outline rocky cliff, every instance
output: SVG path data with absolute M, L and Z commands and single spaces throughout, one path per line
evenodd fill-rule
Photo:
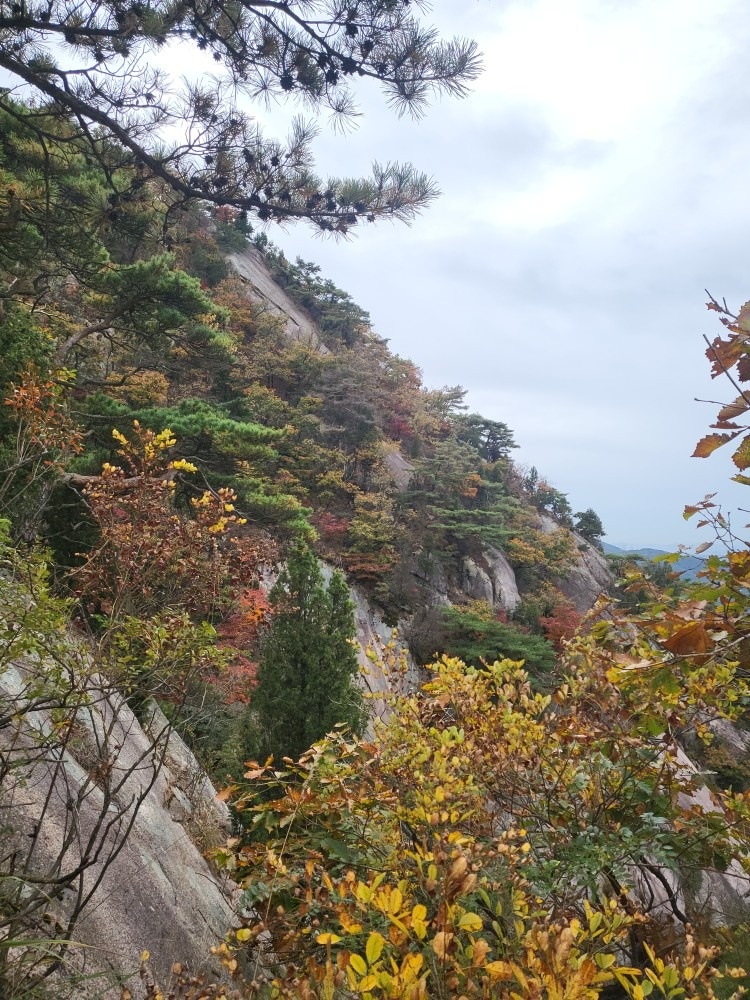
M 176 960 L 221 975 L 221 967 L 212 961 L 210 949 L 221 940 L 235 919 L 235 889 L 217 880 L 201 851 L 224 841 L 229 833 L 229 814 L 195 759 L 156 706 L 147 707 L 141 724 L 117 691 L 98 676 L 87 679 L 79 694 L 80 705 L 62 731 L 58 728 L 60 709 L 22 712 L 37 665 L 19 662 L 0 673 L 0 702 L 18 707 L 17 721 L 0 729 L 0 751 L 3 761 L 12 765 L 12 778 L 4 780 L 1 805 L 7 835 L 15 845 L 18 869 L 53 895 L 53 906 L 45 911 L 38 933 L 44 937 L 44 921 L 54 921 L 59 932 L 66 927 L 72 942 L 61 967 L 67 983 L 80 981 L 79 996 L 120 997 L 119 983 L 126 982 L 134 996 L 138 995 L 136 973 L 142 951 L 150 952 L 153 972 L 164 982 Z
M 329 353 L 327 347 L 323 344 L 316 326 L 304 310 L 297 305 L 280 285 L 273 278 L 259 251 L 249 245 L 246 249 L 230 255 L 228 259 L 234 271 L 245 283 L 248 296 L 263 309 L 280 320 L 289 339 L 306 343 L 324 354 Z

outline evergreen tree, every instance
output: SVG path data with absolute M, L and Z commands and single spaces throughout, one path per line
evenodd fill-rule
M 355 733 L 361 733 L 367 721 L 361 694 L 355 683 L 358 667 L 355 645 L 355 623 L 347 586 L 342 574 L 335 571 L 326 589 L 317 558 L 307 544 L 297 543 L 269 596 L 274 613 L 271 627 L 262 645 L 257 687 L 252 702 L 259 730 L 259 750 L 262 755 L 298 757 L 338 723 L 346 723 Z
M 477 450 L 483 460 L 492 463 L 509 456 L 510 450 L 516 447 L 512 432 L 505 423 L 486 418 L 476 413 L 470 414 L 459 414 L 452 418 L 458 440 L 468 443 Z
M 157 177 L 177 208 L 193 199 L 235 207 L 265 220 L 309 219 L 319 229 L 343 234 L 364 219 L 389 218 L 409 219 L 437 194 L 433 181 L 408 165 L 376 165 L 367 179 L 321 179 L 312 174 L 310 146 L 316 128 L 296 118 L 286 144 L 265 138 L 253 114 L 237 104 L 237 91 L 252 99 L 274 95 L 329 113 L 340 125 L 357 114 L 352 80 L 370 79 L 380 87 L 391 105 L 418 115 L 435 94 L 462 96 L 481 69 L 476 43 L 463 39 L 444 40 L 423 23 L 415 5 L 391 0 L 353 0 L 346 4 L 273 2 L 258 4 L 250 0 L 216 0 L 209 4 L 164 0 L 124 5 L 117 0 L 86 0 L 73 6 L 64 0 L 0 4 L 0 64 L 10 83 L 10 92 L 23 85 L 53 117 L 75 122 L 75 148 L 98 161 L 115 144 L 124 163 L 136 165 L 143 180 Z M 174 40 L 213 54 L 218 74 L 174 88 L 158 54 Z M 42 143 L 54 130 L 37 114 L 34 123 Z M 109 186 L 119 199 L 124 193 L 114 170 L 109 170 Z M 177 146 L 168 135 L 176 122 L 183 141 Z M 0 109 L 12 107 L 6 92 L 0 95 Z
M 582 512 L 576 512 L 575 517 L 576 517 L 575 530 L 594 546 L 601 549 L 601 539 L 606 533 L 604 530 L 601 519 L 592 508 L 589 508 Z
M 416 471 L 405 499 L 422 520 L 422 529 L 428 548 L 442 553 L 465 554 L 478 545 L 503 546 L 510 534 L 509 525 L 517 505 L 515 500 L 507 494 L 504 484 L 492 482 L 482 477 L 484 467 L 476 447 L 452 435 L 434 445 L 432 456 L 415 462 Z

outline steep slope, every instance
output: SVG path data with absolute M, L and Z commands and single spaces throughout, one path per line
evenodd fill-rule
M 260 252 L 251 245 L 241 251 L 230 254 L 228 260 L 233 270 L 247 284 L 248 296 L 272 315 L 279 318 L 283 324 L 286 335 L 292 340 L 302 342 L 323 353 L 329 353 L 322 341 L 319 331 L 309 315 L 293 301 L 282 287 L 275 281 Z
M 428 549 L 402 560 L 401 573 L 413 581 L 420 596 L 410 602 L 418 607 L 474 600 L 483 601 L 495 609 L 512 615 L 522 600 L 514 568 L 503 548 L 482 541 L 478 535 L 478 542 L 448 560 L 437 548 L 433 553 Z M 301 286 L 297 274 L 303 265 L 298 261 L 295 271 L 276 250 L 268 250 L 267 241 L 261 241 L 262 250 L 251 246 L 228 257 L 232 267 L 247 281 L 246 294 L 261 310 L 269 310 L 282 319 L 286 336 L 293 341 L 302 340 L 315 350 L 331 354 L 324 344 L 320 330 L 310 315 L 294 298 L 303 292 L 308 301 L 314 296 L 310 283 Z M 553 578 L 554 586 L 582 612 L 591 607 L 601 593 L 610 589 L 615 579 L 606 561 L 590 542 L 572 532 L 573 550 L 564 574 Z M 419 486 L 420 468 L 404 450 L 414 444 L 402 435 L 400 440 L 383 434 L 384 424 L 381 417 L 377 422 L 380 433 L 381 492 L 391 493 L 407 506 L 416 496 L 411 487 Z M 531 513 L 531 520 L 542 533 L 550 536 L 571 523 L 564 505 L 562 523 L 546 513 Z M 522 487 L 515 492 L 518 499 L 529 506 L 534 493 L 525 496 Z M 372 348 L 373 341 L 360 340 L 358 351 L 367 353 Z M 548 490 L 555 503 L 563 496 L 556 491 Z M 382 367 L 390 356 L 378 354 L 378 362 Z M 507 455 L 507 449 L 501 446 L 496 456 Z M 279 275 L 285 279 L 285 287 L 279 284 Z

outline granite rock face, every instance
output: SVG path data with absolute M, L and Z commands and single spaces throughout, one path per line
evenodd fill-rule
M 74 871 L 84 859 L 83 872 L 52 906 L 56 919 L 64 927 L 79 892 L 88 899 L 74 927 L 73 939 L 86 947 L 69 950 L 69 971 L 96 976 L 79 994 L 88 997 L 95 982 L 97 997 L 121 997 L 118 982 L 138 969 L 140 954 L 147 949 L 157 981 L 166 982 L 174 962 L 221 977 L 222 969 L 210 952 L 235 922 L 236 889 L 221 884 L 200 851 L 227 839 L 230 818 L 204 771 L 158 709 L 146 707 L 142 726 L 117 691 L 96 675 L 88 681 L 86 703 L 77 712 L 75 737 L 62 745 L 55 743 L 53 718 L 45 711 L 30 713 L 15 727 L 2 730 L 3 749 L 38 746 L 43 737 L 46 750 L 17 771 L 2 789 L 3 816 L 12 817 L 13 835 L 19 844 L 35 843 L 29 859 L 36 875 Z M 17 699 L 25 684 L 26 667 L 20 662 L 0 675 L 0 700 Z M 138 996 L 138 977 L 127 981 L 134 998 Z
M 700 913 L 701 920 L 712 926 L 731 925 L 746 921 L 750 912 L 749 879 L 738 857 L 729 860 L 723 870 L 714 867 L 692 868 L 685 872 L 654 864 L 647 858 L 634 871 L 633 887 L 649 910 L 649 915 L 663 924 L 673 924 L 680 933 L 687 913 Z M 701 773 L 685 751 L 678 747 L 675 751 L 679 778 L 687 789 L 678 793 L 678 803 L 684 809 L 708 815 L 722 811 L 713 794 L 702 778 Z
M 614 582 L 614 577 L 605 556 L 581 536 L 573 532 L 579 554 L 577 561 L 564 578 L 556 580 L 555 584 L 564 595 L 571 600 L 579 612 L 584 612 L 590 609 L 601 595 L 609 590 Z M 559 525 L 549 516 L 542 514 L 539 520 L 541 530 L 548 534 L 558 529 Z
M 494 608 L 512 612 L 520 602 L 521 598 L 517 585 L 514 571 L 507 558 L 500 550 L 491 547 L 484 550 L 478 559 L 465 558 L 462 563 L 461 592 L 471 599 L 484 600 Z
M 287 335 L 290 339 L 307 344 L 322 354 L 328 354 L 330 350 L 322 343 L 317 326 L 302 308 L 295 303 L 282 287 L 277 284 L 259 252 L 249 245 L 245 250 L 229 255 L 228 260 L 235 272 L 245 282 L 249 298 L 273 315 L 281 320 Z

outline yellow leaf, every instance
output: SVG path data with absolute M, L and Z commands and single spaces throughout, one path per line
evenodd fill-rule
M 481 919 L 477 914 L 468 912 L 462 915 L 458 922 L 458 927 L 463 930 L 473 933 L 482 929 L 483 923 Z
M 366 946 L 366 954 L 368 963 L 372 965 L 378 960 L 383 950 L 385 944 L 385 940 L 382 935 L 375 931 L 369 935 Z
M 492 980 L 509 979 L 512 975 L 512 970 L 510 964 L 504 961 L 494 961 L 487 964 L 485 968 Z
M 401 974 L 409 978 L 416 978 L 423 964 L 423 955 L 409 952 L 403 959 L 401 967 Z
M 383 971 L 378 974 L 378 984 L 386 993 L 386 995 L 393 995 L 388 993 L 393 982 L 393 978 L 387 971 Z
M 526 992 L 529 992 L 529 983 L 522 969 L 515 963 L 511 963 L 512 972 L 514 977 Z
M 367 973 L 367 965 L 364 959 L 358 954 L 352 954 L 349 958 L 349 963 L 358 975 L 363 976 Z
M 341 941 L 341 937 L 335 934 L 327 932 L 317 934 L 316 941 L 317 943 L 323 945 L 330 945 L 335 944 Z

